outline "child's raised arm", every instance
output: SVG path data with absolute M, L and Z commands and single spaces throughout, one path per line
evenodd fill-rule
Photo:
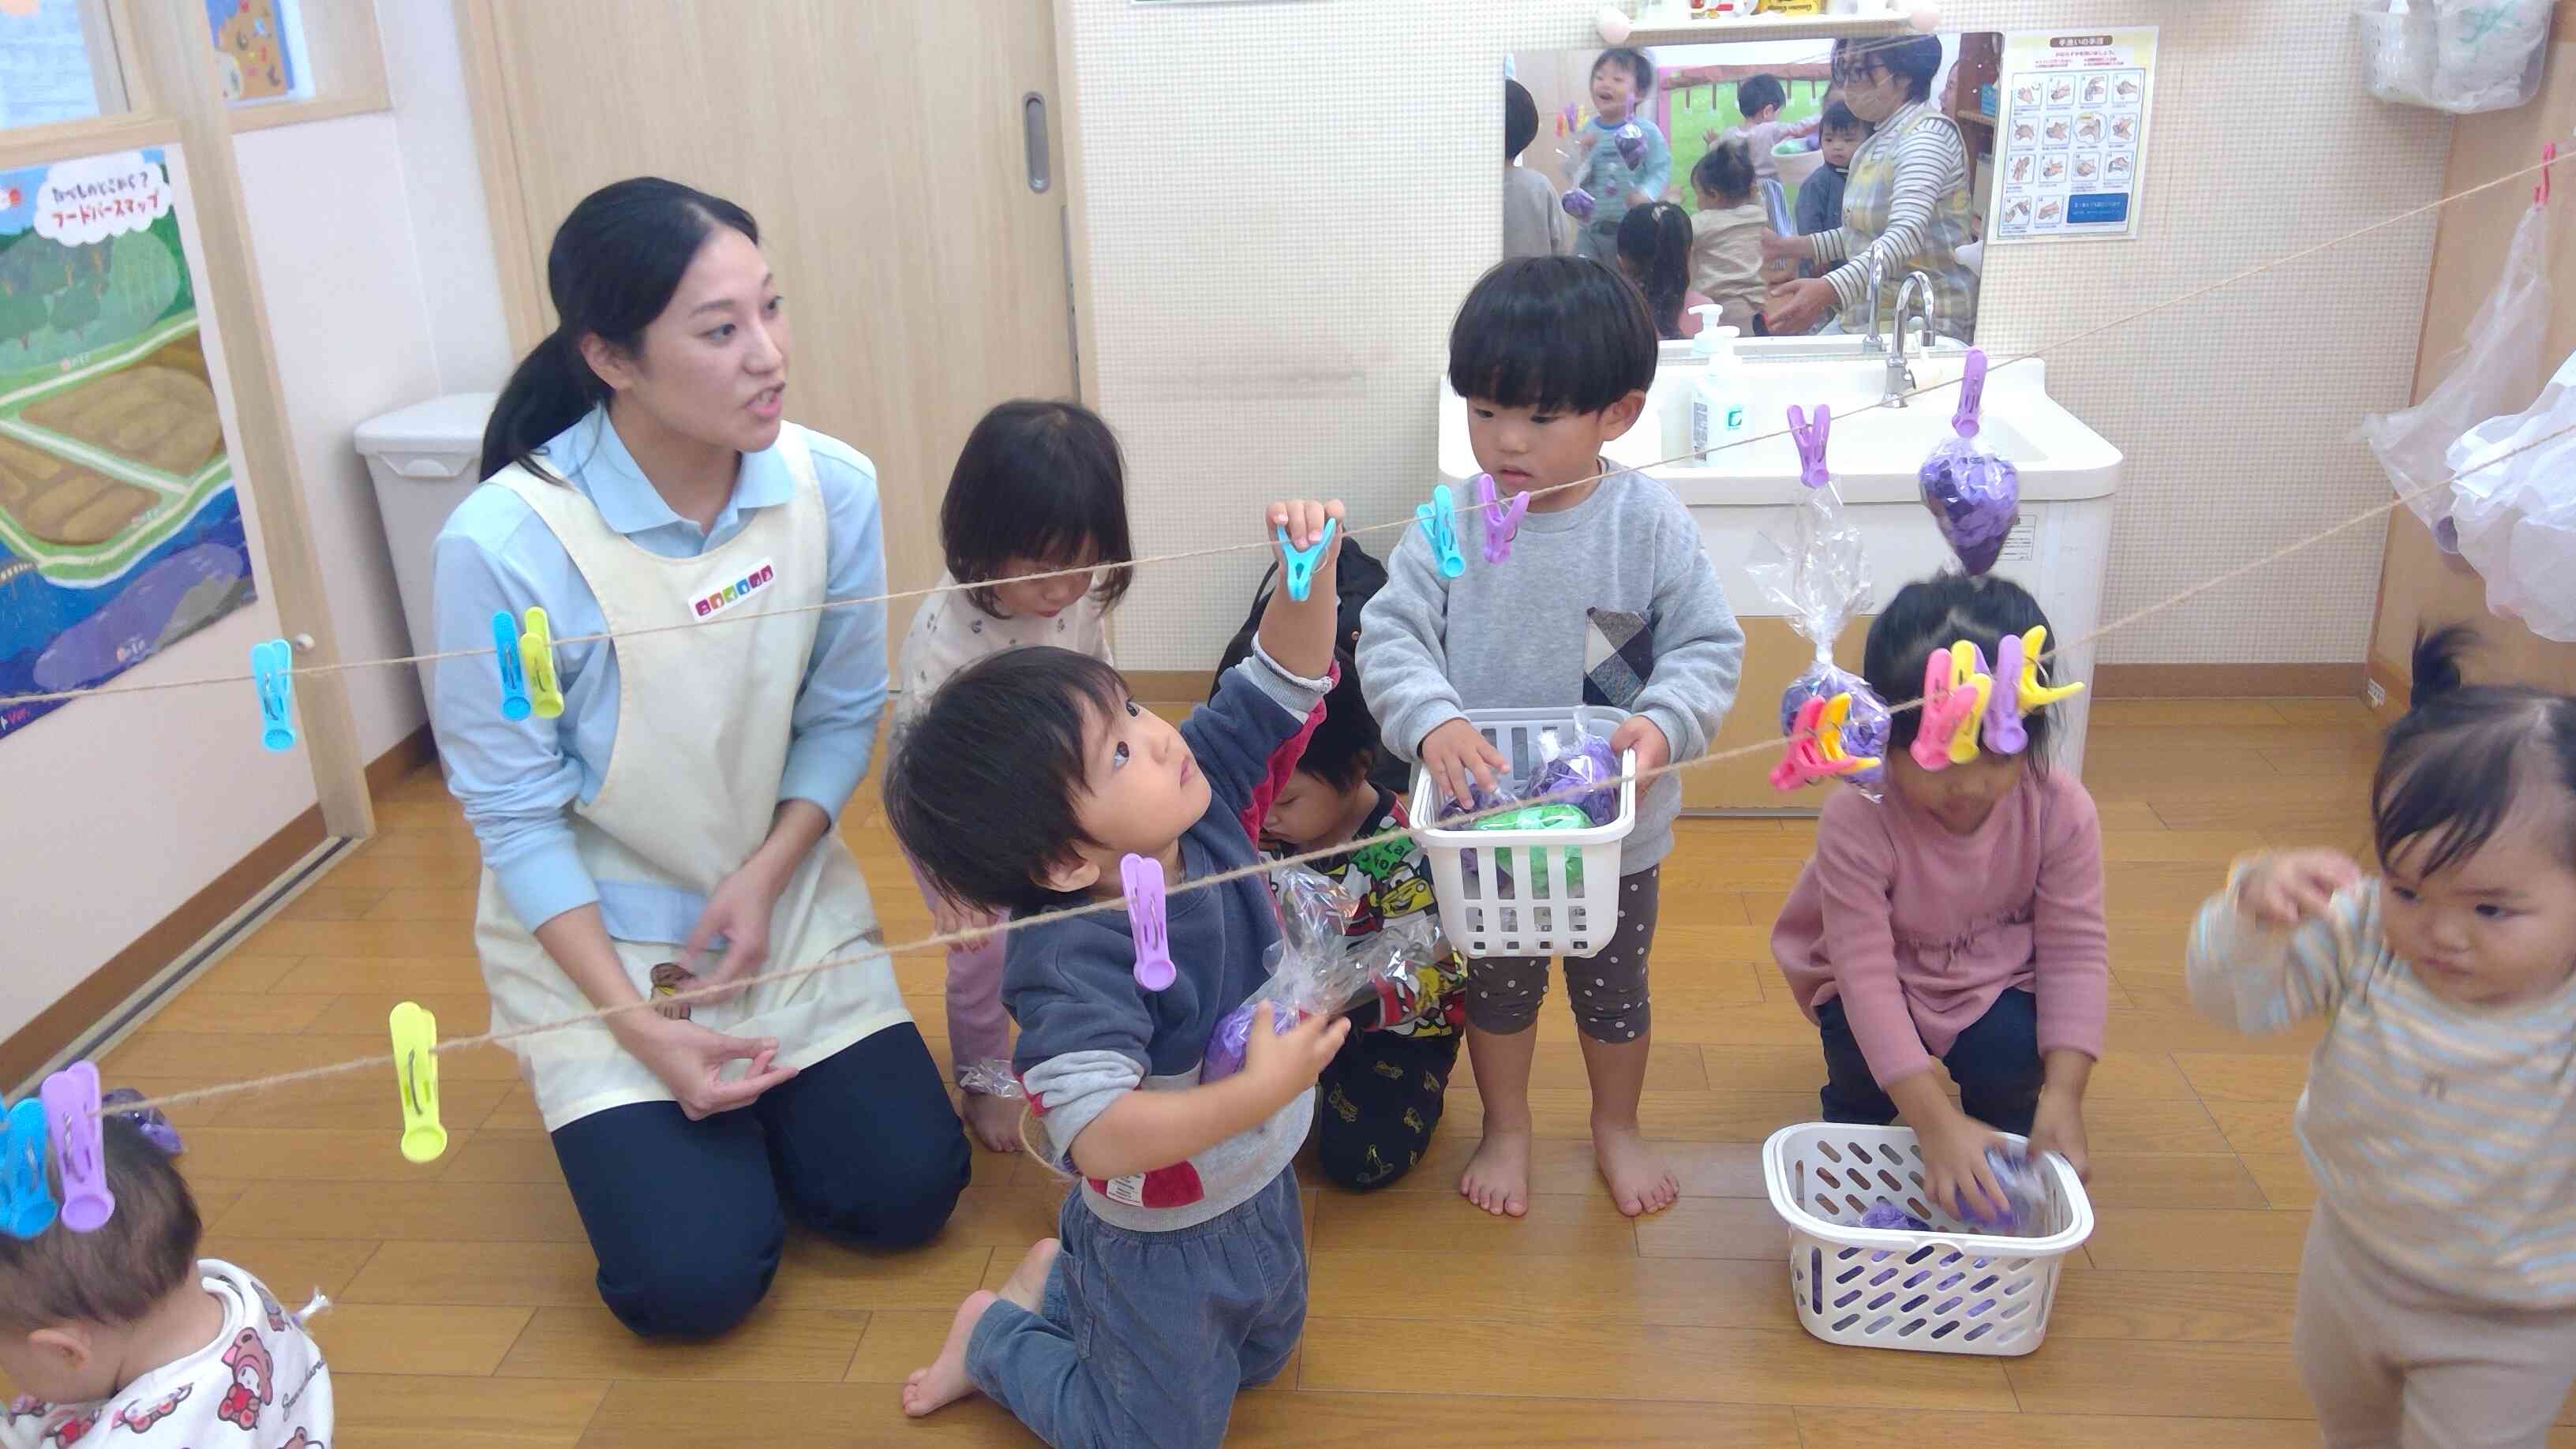
M 2187 986 L 2197 1009 L 2248 1034 L 2275 1032 L 2332 1009 L 2375 933 L 2376 891 L 2363 888 L 2359 867 L 2338 852 L 2309 851 L 2256 857 L 2236 865 L 2226 888 L 2206 902 L 2195 920 L 2187 953 Z

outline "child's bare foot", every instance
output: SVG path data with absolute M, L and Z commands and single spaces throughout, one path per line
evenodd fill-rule
M 1060 1250 L 1059 1239 L 1045 1238 L 1034 1244 L 999 1289 L 999 1296 L 1031 1313 L 1038 1313 L 1050 1272 Z
M 967 1344 L 976 1323 L 998 1296 L 991 1291 L 979 1290 L 963 1300 L 937 1358 L 929 1365 L 910 1373 L 901 1391 L 904 1410 L 909 1417 L 923 1417 L 976 1391 L 966 1374 L 964 1360 Z
M 1022 1145 L 1019 1130 L 1021 1107 L 1017 1101 L 976 1092 L 962 1093 L 966 1121 L 976 1141 L 989 1151 L 1008 1154 L 1018 1152 Z
M 1677 1179 L 1661 1156 L 1648 1147 L 1635 1125 L 1610 1126 L 1594 1123 L 1593 1134 L 1598 1169 L 1609 1184 L 1615 1202 L 1622 1213 L 1633 1218 L 1670 1207 L 1679 1195 Z
M 1459 1182 L 1460 1194 L 1490 1214 L 1520 1217 L 1527 1213 L 1532 1137 L 1530 1130 L 1505 1131 L 1488 1127 Z

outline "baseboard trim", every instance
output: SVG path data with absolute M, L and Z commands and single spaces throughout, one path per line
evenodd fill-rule
M 2092 693 L 2099 699 L 2267 698 L 2360 698 L 2367 676 L 2363 663 L 2345 664 L 2291 663 L 2249 664 L 2171 664 L 2105 663 L 2095 665 Z
M 183 980 L 219 960 L 264 917 L 250 908 L 273 894 L 277 906 L 314 879 L 333 855 L 318 805 L 305 810 L 0 1044 L 0 1083 L 21 1082 L 85 1039 L 104 1046 L 148 1015 L 151 1005 Z M 436 756 L 431 731 L 425 725 L 366 767 L 370 794 L 381 797 L 396 782 Z

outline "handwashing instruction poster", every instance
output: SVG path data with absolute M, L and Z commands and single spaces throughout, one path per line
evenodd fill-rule
M 2144 27 L 2076 32 L 2011 32 L 2004 35 L 1996 156 L 1988 238 L 1999 243 L 2136 237 L 2158 29 Z

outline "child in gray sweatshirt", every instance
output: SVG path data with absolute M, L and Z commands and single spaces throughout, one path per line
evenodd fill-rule
M 1637 422 L 1656 366 L 1658 338 L 1637 289 L 1597 261 L 1542 256 L 1507 261 L 1485 275 L 1468 297 L 1451 331 L 1450 383 L 1468 404 L 1471 446 L 1502 494 L 1533 493 L 1507 561 L 1443 579 L 1424 535 L 1411 531 L 1390 557 L 1390 579 L 1364 611 L 1358 658 L 1368 704 L 1391 748 L 1421 762 L 1456 800 L 1508 763 L 1465 719 L 1471 710 L 1595 704 L 1631 712 L 1610 744 L 1635 751 L 1640 772 L 1704 754 L 1735 693 L 1745 642 L 1686 508 L 1662 485 L 1636 472 L 1609 472 L 1598 450 Z M 1620 928 L 1601 953 L 1565 963 L 1590 1082 L 1596 1160 L 1620 1209 L 1632 1217 L 1670 1205 L 1679 1191 L 1670 1169 L 1644 1143 L 1636 1120 L 1650 1040 L 1646 966 L 1656 918 L 1659 865 L 1670 849 L 1682 789 L 1669 774 L 1640 785 L 1635 827 L 1623 846 Z M 1527 1208 L 1532 1123 L 1527 1090 L 1548 961 L 1497 957 L 1471 961 L 1465 1000 L 1468 1046 L 1484 1108 L 1484 1138 L 1461 1180 L 1460 1192 L 1488 1212 L 1520 1216 Z

